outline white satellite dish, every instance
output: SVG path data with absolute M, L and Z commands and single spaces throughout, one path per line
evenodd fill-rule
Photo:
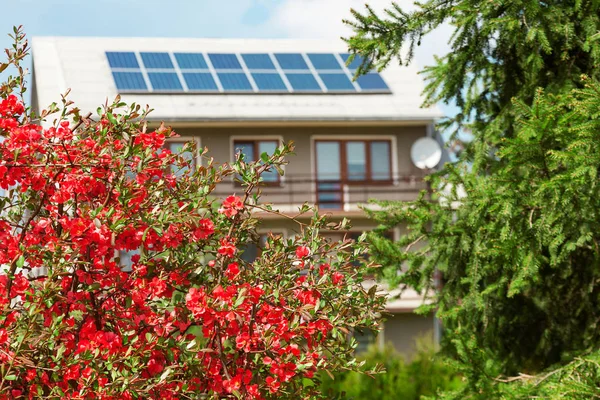
M 420 169 L 430 169 L 436 167 L 441 160 L 442 154 L 442 150 L 437 141 L 429 137 L 423 137 L 414 142 L 411 149 L 411 158 L 414 165 Z

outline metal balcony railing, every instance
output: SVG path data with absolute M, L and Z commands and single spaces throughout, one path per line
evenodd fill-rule
M 359 203 L 365 203 L 370 199 L 407 201 L 415 199 L 419 191 L 428 189 L 423 179 L 425 175 L 401 175 L 390 177 L 384 180 L 363 180 L 317 179 L 310 175 L 295 175 L 286 175 L 275 182 L 270 175 L 270 181 L 265 181 L 261 187 L 263 196 L 262 201 L 277 205 L 285 205 L 294 206 L 307 202 L 318 205 L 321 209 L 334 210 L 342 210 Z M 214 194 L 218 196 L 226 196 L 231 194 L 231 184 L 222 183 Z M 239 187 L 237 183 L 233 183 L 234 190 Z M 226 190 L 224 185 L 229 186 Z

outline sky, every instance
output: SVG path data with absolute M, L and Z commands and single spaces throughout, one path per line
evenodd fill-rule
M 11 40 L 7 35 L 14 25 L 23 25 L 25 33 L 30 37 L 39 36 L 182 37 L 249 38 L 336 38 L 349 36 L 352 32 L 341 20 L 351 17 L 350 9 L 364 10 L 365 1 L 376 10 L 381 10 L 391 5 L 391 0 L 169 0 L 4 0 L 2 6 L 3 17 L 0 21 L 0 45 L 2 49 L 11 45 Z M 447 42 L 451 31 L 449 27 L 445 26 L 429 35 L 416 52 L 415 63 L 421 68 L 432 63 L 434 54 L 442 55 L 448 52 Z M 409 9 L 413 7 L 411 0 L 398 0 L 398 4 Z M 454 112 L 452 107 L 439 105 L 446 113 Z

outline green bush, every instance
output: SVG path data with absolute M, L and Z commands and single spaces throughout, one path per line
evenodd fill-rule
M 337 373 L 332 380 L 328 375 L 322 375 L 321 390 L 331 399 L 382 400 L 396 399 L 401 400 L 417 400 L 424 396 L 434 396 L 439 390 L 452 391 L 458 389 L 462 384 L 461 378 L 444 361 L 434 350 L 433 345 L 425 340 L 418 341 L 417 351 L 410 362 L 405 361 L 404 357 L 397 352 L 392 345 L 388 343 L 382 350 L 373 344 L 366 353 L 362 354 L 357 358 L 366 362 L 366 369 L 370 369 L 379 364 L 383 365 L 386 371 L 373 377 L 352 372 Z

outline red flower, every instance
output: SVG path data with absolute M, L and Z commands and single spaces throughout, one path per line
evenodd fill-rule
M 308 247 L 304 246 L 299 246 L 296 250 L 296 254 L 297 258 L 304 258 L 310 255 L 310 251 Z
M 242 201 L 239 197 L 231 195 L 233 196 L 229 196 L 223 201 L 222 206 L 218 211 L 222 214 L 226 215 L 227 217 L 231 217 L 237 215 L 240 210 L 241 212 L 244 208 L 244 205 Z
M 232 280 L 236 278 L 239 273 L 240 272 L 238 263 L 234 262 L 229 264 L 225 273 L 228 279 Z
M 239 350 L 249 351 L 249 346 L 250 337 L 248 333 L 244 332 L 237 336 L 236 341 L 236 348 Z
M 200 219 L 198 226 L 192 233 L 192 238 L 196 241 L 202 240 L 207 238 L 214 233 L 214 226 L 213 222 L 209 219 Z
M 236 375 L 230 379 L 227 379 L 223 381 L 223 386 L 227 392 L 227 393 L 231 393 L 235 390 L 239 390 L 242 385 L 242 378 L 240 375 Z
M 202 288 L 198 288 L 192 287 L 186 296 L 186 304 L 189 310 L 193 313 L 195 317 L 197 317 L 205 313 L 206 307 L 206 294 Z
M 296 290 L 295 293 L 297 298 L 304 304 L 316 305 L 316 303 L 320 298 L 321 297 L 320 293 L 316 290 Z
M 270 376 L 266 378 L 266 382 L 270 392 L 272 393 L 276 393 L 278 390 L 281 384 L 280 383 L 276 378 Z
M 153 297 L 160 297 L 169 296 L 171 291 L 167 289 L 167 284 L 164 280 L 157 278 L 159 277 L 155 277 L 149 282 L 149 286 L 151 290 L 152 296 Z
M 158 150 L 163 146 L 165 142 L 165 138 L 164 134 L 158 133 L 155 130 L 154 132 L 146 133 L 141 132 L 136 138 L 134 142 L 135 145 L 142 144 L 143 147 L 150 147 L 154 150 Z
M 25 379 L 28 381 L 31 381 L 37 377 L 37 370 L 35 369 L 28 369 L 26 375 Z
M 332 274 L 332 281 L 334 285 L 337 285 L 342 282 L 344 278 L 344 274 L 341 273 L 337 271 Z
M 328 271 L 330 268 L 330 264 L 326 263 L 325 264 L 321 264 L 319 267 L 319 272 L 320 276 L 323 276 L 327 270 Z
M 255 385 L 250 385 L 246 387 L 247 392 L 250 396 L 251 399 L 259 398 L 260 396 L 259 390 L 258 389 L 258 385 L 254 384 Z
M 165 359 L 161 352 L 153 351 L 151 357 L 148 362 L 147 367 L 147 371 L 151 377 L 152 376 L 156 375 L 164 370 Z
M 25 292 L 29 287 L 29 282 L 26 277 L 24 277 L 21 273 L 17 273 L 19 274 L 16 274 L 13 281 L 13 285 L 11 289 L 11 296 L 16 296 L 23 295 Z
M 63 380 L 65 383 L 69 380 L 76 380 L 79 376 L 80 368 L 79 364 L 75 364 L 68 368 L 64 371 Z
M 227 237 L 220 240 L 220 246 L 218 250 L 219 254 L 220 254 L 226 257 L 233 257 L 235 254 L 237 250 L 233 242 Z
M 88 379 L 92 374 L 93 373 L 93 369 L 89 367 L 87 367 L 81 372 L 81 376 L 85 379 Z
M 279 380 L 285 382 L 289 381 L 296 373 L 296 365 L 293 363 L 283 363 L 281 364 L 273 364 L 270 369 L 270 372 L 278 376 Z
M 5 99 L 0 102 L 0 116 L 13 116 L 22 114 L 24 111 L 24 107 L 22 103 L 18 100 L 17 96 L 11 94 Z
M 174 248 L 178 247 L 183 240 L 183 235 L 179 229 L 176 225 L 170 225 L 169 227 L 162 237 L 162 241 L 167 248 Z

